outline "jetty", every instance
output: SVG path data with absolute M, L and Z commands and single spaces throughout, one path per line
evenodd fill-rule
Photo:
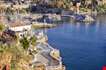
M 58 26 L 55 24 L 51 24 L 38 22 L 33 22 L 32 25 L 33 28 L 52 28 Z

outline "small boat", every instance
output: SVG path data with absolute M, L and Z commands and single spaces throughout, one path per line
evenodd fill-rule
M 84 15 L 76 14 L 74 16 L 74 20 L 80 22 L 91 22 L 95 21 L 94 18 L 88 15 Z

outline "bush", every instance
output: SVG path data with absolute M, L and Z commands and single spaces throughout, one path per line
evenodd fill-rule
M 36 45 L 36 42 L 37 38 L 34 36 L 30 38 L 31 45 L 34 45 L 32 46 Z
M 5 27 L 3 23 L 0 23 L 0 31 L 2 31 L 6 28 Z
M 106 13 L 106 4 L 102 5 L 97 7 L 97 12 L 100 13 Z
M 6 64 L 10 64 L 11 66 L 10 70 L 24 70 L 22 69 L 26 67 L 23 66 L 23 64 L 25 64 L 29 65 L 31 60 L 32 60 L 32 56 L 31 56 L 25 53 L 27 52 L 22 48 L 18 46 L 12 46 L 14 45 L 10 46 L 6 45 L 8 46 L 4 46 L 8 48 L 1 49 L 4 51 L 2 52 L 0 52 L 0 64 L 5 65 Z M 3 48 L 3 45 L 0 45 L 0 49 Z M 26 68 L 26 70 L 31 70 L 29 69 L 28 69 Z M 26 66 L 28 67 L 30 66 Z M 22 62 L 22 60 L 23 60 L 23 61 Z M 20 64 L 20 62 L 21 62 L 21 63 Z M 27 63 L 24 63 L 25 62 Z M 21 69 L 19 69 L 19 68 L 20 68 Z
M 23 48 L 26 49 L 28 49 L 29 45 L 29 41 L 28 41 L 27 37 L 22 37 L 24 38 L 20 40 L 20 44 L 21 43 Z

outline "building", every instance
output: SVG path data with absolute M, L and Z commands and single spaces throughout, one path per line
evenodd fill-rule
M 14 21 L 10 23 L 7 24 L 11 30 L 18 32 L 18 31 L 29 30 L 27 31 L 31 30 L 31 24 L 29 22 L 28 24 L 22 21 L 18 20 L 19 21 Z
M 12 29 L 14 31 L 20 36 L 18 37 L 22 37 L 24 35 L 28 35 L 29 32 L 30 36 L 29 34 L 30 37 L 32 31 L 31 30 L 31 26 L 33 26 L 29 23 L 25 23 L 25 22 L 20 20 L 19 22 L 19 20 L 15 21 L 17 20 L 13 21 L 7 24 L 7 25 L 11 31 Z
M 97 0 L 99 5 L 101 5 L 106 4 L 106 0 Z

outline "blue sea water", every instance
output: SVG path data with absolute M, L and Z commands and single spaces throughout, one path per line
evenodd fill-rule
M 49 44 L 56 48 L 60 50 L 63 61 L 63 63 L 66 67 L 66 70 L 102 70 L 102 67 L 106 65 L 106 16 L 99 16 L 96 20 L 96 22 L 90 24 L 86 23 L 81 23 L 75 22 L 77 23 L 68 23 L 63 24 L 58 27 L 50 29 L 48 29 L 47 33 L 49 41 L 47 42 L 51 43 Z

